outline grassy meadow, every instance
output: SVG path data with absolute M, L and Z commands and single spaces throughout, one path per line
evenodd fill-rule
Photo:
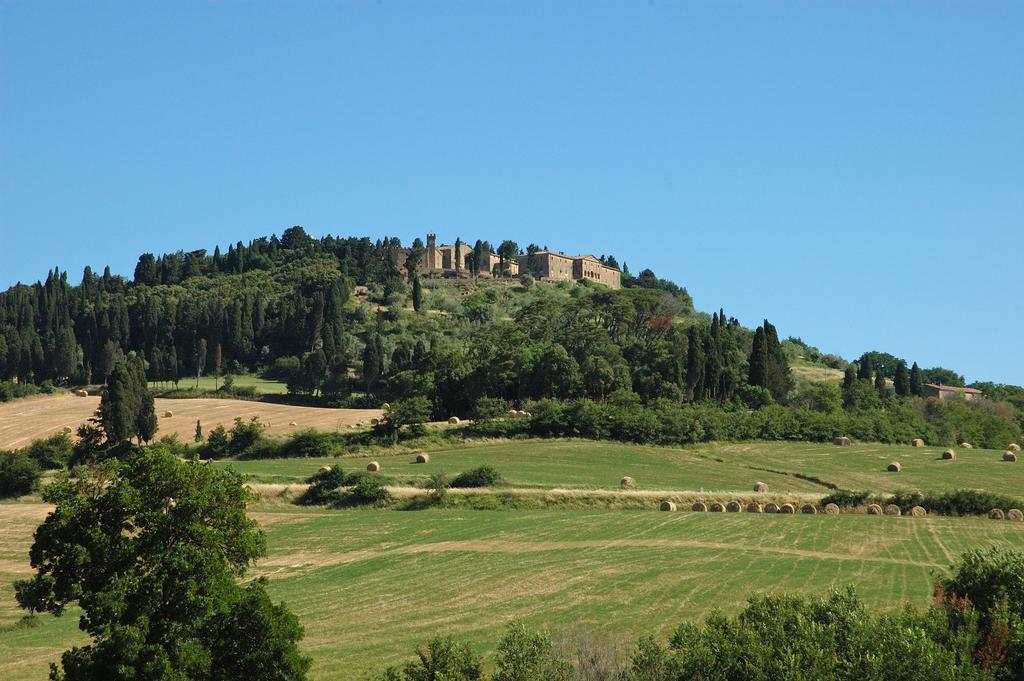
M 354 679 L 411 657 L 414 646 L 439 633 L 452 633 L 484 652 L 497 641 L 504 626 L 515 618 L 559 633 L 580 623 L 628 649 L 638 635 L 652 633 L 665 639 L 681 621 L 704 617 L 716 608 L 734 614 L 752 592 L 818 592 L 852 583 L 869 606 L 881 611 L 928 602 L 934 579 L 966 549 L 994 544 L 1024 549 L 1024 523 L 976 518 L 728 514 L 618 510 L 332 510 L 297 506 L 267 494 L 250 509 L 267 533 L 270 553 L 249 574 L 269 577 L 272 597 L 286 601 L 307 628 L 303 649 L 314 658 L 313 679 Z M 939 461 L 939 449 L 864 445 L 845 447 L 799 443 L 718 444 L 679 449 L 567 440 L 494 443 L 431 451 L 430 464 L 413 464 L 411 455 L 374 455 L 388 475 L 414 481 L 440 470 L 453 474 L 484 463 L 497 467 L 510 487 L 614 490 L 623 474 L 636 478 L 640 490 L 748 492 L 755 479 L 768 482 L 776 492 L 823 495 L 829 490 L 794 474 L 813 476 L 846 488 L 886 491 L 913 488 L 936 490 L 974 487 L 1020 496 L 1024 487 L 1024 465 L 999 462 L 999 451 L 959 451 L 956 462 Z M 19 627 L 11 580 L 29 573 L 26 557 L 33 531 L 49 509 L 39 502 L 25 501 L 0 503 L 0 650 L 0 678 L 16 681 L 45 678 L 47 664 L 74 642 L 83 641 L 74 611 L 59 619 L 42 615 L 34 627 Z M 336 458 L 223 462 L 260 481 L 297 482 Z M 346 469 L 363 469 L 366 457 L 341 458 Z M 901 461 L 903 473 L 885 473 L 886 462 Z
M 278 380 L 267 379 L 248 374 L 232 375 L 234 387 L 254 387 L 258 394 L 287 394 L 287 384 Z M 198 389 L 204 391 L 212 391 L 223 385 L 224 375 L 218 379 L 212 375 L 204 375 L 199 378 Z M 182 389 L 191 389 L 196 387 L 196 376 L 182 376 L 178 386 Z M 174 386 L 168 382 L 149 382 L 149 387 L 155 391 L 164 390 Z
M 1001 462 L 1001 451 L 976 449 L 958 450 L 956 461 L 941 461 L 942 448 L 859 444 L 841 448 L 830 444 L 771 442 L 702 445 L 684 448 L 659 447 L 578 440 L 531 440 L 462 446 L 430 451 L 430 463 L 416 465 L 414 453 L 375 452 L 371 458 L 381 463 L 383 474 L 411 482 L 424 481 L 433 473 L 442 471 L 450 475 L 484 464 L 495 466 L 510 487 L 614 489 L 625 474 L 635 478 L 638 489 L 689 491 L 749 491 L 756 480 L 768 483 L 772 491 L 828 493 L 825 482 L 846 489 L 888 493 L 903 489 L 935 491 L 971 488 L 1024 497 L 1024 466 Z M 324 465 L 340 464 L 345 470 L 362 470 L 368 457 L 285 459 L 217 462 L 262 482 L 293 483 L 302 481 Z M 888 473 L 885 466 L 893 460 L 902 464 L 901 473 Z M 796 475 L 819 479 L 819 484 Z

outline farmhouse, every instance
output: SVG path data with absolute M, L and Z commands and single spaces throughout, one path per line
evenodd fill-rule
M 613 289 L 621 289 L 621 273 L 617 268 L 609 266 L 591 254 L 572 256 L 559 252 L 543 250 L 508 258 L 504 263 L 506 276 L 515 276 L 521 273 L 529 272 L 539 279 L 547 281 L 577 281 L 585 279 L 603 284 Z M 437 244 L 436 234 L 428 233 L 422 259 L 417 267 L 420 272 L 469 273 L 474 247 L 466 242 L 460 242 L 457 249 L 454 244 Z M 487 249 L 481 256 L 479 267 L 480 276 L 486 278 L 500 275 L 499 271 L 502 265 L 500 256 Z M 394 253 L 395 262 L 399 267 L 403 266 L 412 249 L 399 247 Z
M 545 250 L 519 256 L 519 267 L 521 271 L 530 272 L 542 280 L 555 281 L 562 281 L 587 279 L 601 283 L 613 289 L 619 289 L 621 285 L 621 274 L 619 270 L 608 266 L 592 255 L 568 256 L 564 254 Z
M 942 400 L 959 399 L 971 400 L 983 396 L 982 391 L 976 389 L 937 384 L 926 384 L 922 386 L 922 397 L 928 398 L 931 397 Z

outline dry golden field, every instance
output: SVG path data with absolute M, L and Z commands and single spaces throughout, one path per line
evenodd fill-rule
M 158 436 L 176 433 L 183 441 L 191 441 L 195 431 L 196 421 L 200 420 L 205 433 L 220 423 L 229 428 L 237 416 L 246 421 L 256 415 L 271 434 L 282 434 L 305 428 L 316 428 L 322 430 L 334 430 L 358 423 L 369 424 L 371 418 L 380 417 L 382 412 L 376 409 L 339 409 L 282 405 L 252 401 L 208 398 L 186 399 L 157 399 L 155 401 L 159 424 Z M 93 414 L 99 403 L 99 397 L 78 397 L 71 395 L 55 395 L 28 398 L 0 404 L 0 449 L 12 449 L 26 446 L 34 439 L 58 433 L 66 427 L 75 429 Z M 167 411 L 173 413 L 173 417 L 164 417 Z

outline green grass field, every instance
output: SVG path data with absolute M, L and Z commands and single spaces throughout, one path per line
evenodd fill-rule
M 625 474 L 635 478 L 639 489 L 694 491 L 749 491 L 756 480 L 768 483 L 772 491 L 828 493 L 825 486 L 799 478 L 793 474 L 812 476 L 845 489 L 887 493 L 906 488 L 933 491 L 973 488 L 1024 497 L 1024 465 L 1001 462 L 1001 452 L 989 450 L 958 450 L 956 461 L 942 461 L 940 448 L 859 444 L 847 448 L 827 444 L 772 442 L 704 445 L 686 448 L 649 447 L 605 442 L 561 440 L 508 442 L 430 451 L 429 464 L 414 464 L 414 454 L 375 453 L 372 458 L 382 463 L 382 472 L 399 479 L 424 480 L 433 472 L 444 471 L 450 475 L 484 464 L 495 466 L 510 486 L 614 489 Z M 344 469 L 362 470 L 368 458 L 343 458 L 282 459 L 220 462 L 262 482 L 300 482 L 324 465 L 340 464 Z M 904 469 L 899 473 L 888 473 L 885 469 L 890 461 L 899 461 Z
M 1024 523 L 976 518 L 724 514 L 614 510 L 418 511 L 304 509 L 270 496 L 251 509 L 267 533 L 270 553 L 250 574 L 268 576 L 272 595 L 290 605 L 306 628 L 305 650 L 314 658 L 313 679 L 351 679 L 411 657 L 414 646 L 439 633 L 453 633 L 486 653 L 509 621 L 517 619 L 558 632 L 580 623 L 628 648 L 641 633 L 667 637 L 681 621 L 703 617 L 716 608 L 734 614 L 754 591 L 815 593 L 852 583 L 870 607 L 881 610 L 928 603 L 934 579 L 966 549 L 994 544 L 1024 549 Z M 1024 465 L 1002 464 L 996 451 L 959 451 L 957 462 L 938 461 L 938 450 L 863 444 L 845 448 L 801 443 L 720 444 L 680 449 L 575 441 L 522 441 L 432 451 L 430 464 L 416 465 L 410 456 L 375 456 L 387 474 L 416 479 L 438 470 L 454 473 L 484 463 L 495 465 L 513 486 L 612 489 L 623 474 L 635 477 L 641 489 L 747 491 L 754 480 L 767 481 L 776 491 L 824 494 L 826 489 L 791 474 L 813 475 L 845 487 L 886 491 L 915 487 L 938 490 L 972 486 L 1019 496 L 1024 488 Z M 74 612 L 58 620 L 45 615 L 34 628 L 18 628 L 11 580 L 29 573 L 26 557 L 33 530 L 48 510 L 41 503 L 0 503 L 0 650 L 0 678 L 15 681 L 44 678 L 47 664 L 81 637 Z M 224 463 L 262 480 L 298 481 L 334 459 L 294 459 Z M 361 469 L 367 458 L 344 458 L 341 465 Z M 889 460 L 902 461 L 903 473 L 884 473 Z
M 255 387 L 259 394 L 287 394 L 287 387 L 286 383 L 274 380 L 266 379 L 257 376 L 242 374 L 233 376 L 234 386 L 239 387 Z M 198 386 L 201 391 L 213 391 L 218 386 L 223 385 L 223 377 L 217 379 L 211 375 L 206 375 L 199 378 Z M 179 389 L 190 389 L 196 387 L 196 377 L 182 377 L 179 383 Z M 165 390 L 173 386 L 168 383 L 149 382 L 149 387 L 155 390 Z

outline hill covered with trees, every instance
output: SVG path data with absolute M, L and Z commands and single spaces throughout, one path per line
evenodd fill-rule
M 767 319 L 751 330 L 721 309 L 709 315 L 696 311 L 687 290 L 646 270 L 633 277 L 624 266 L 621 291 L 588 282 L 535 282 L 531 276 L 479 280 L 471 269 L 458 278 L 416 273 L 416 258 L 402 258 L 398 239 L 311 237 L 301 227 L 216 250 L 141 255 L 131 279 L 86 268 L 76 285 L 59 269 L 34 285 L 18 284 L 0 295 L 0 395 L 28 390 L 27 386 L 106 384 L 122 357 L 141 358 L 148 379 L 187 388 L 198 375 L 256 373 L 286 381 L 296 399 L 342 405 L 373 404 L 416 397 L 426 398 L 433 418 L 494 416 L 537 400 L 712 409 L 721 414 L 742 414 L 774 405 L 809 414 L 882 414 L 903 424 L 900 428 L 872 427 L 873 438 L 902 438 L 905 432 L 933 427 L 934 439 L 982 438 L 997 448 L 1018 437 L 1024 418 L 1024 388 L 989 384 L 979 385 L 989 399 L 951 406 L 918 399 L 924 382 L 964 385 L 963 377 L 945 368 L 923 369 L 886 353 L 869 352 L 853 364 L 792 337 L 784 340 Z M 847 372 L 844 381 L 808 382 L 791 370 L 796 362 Z M 501 248 L 513 254 L 519 246 L 506 240 Z

